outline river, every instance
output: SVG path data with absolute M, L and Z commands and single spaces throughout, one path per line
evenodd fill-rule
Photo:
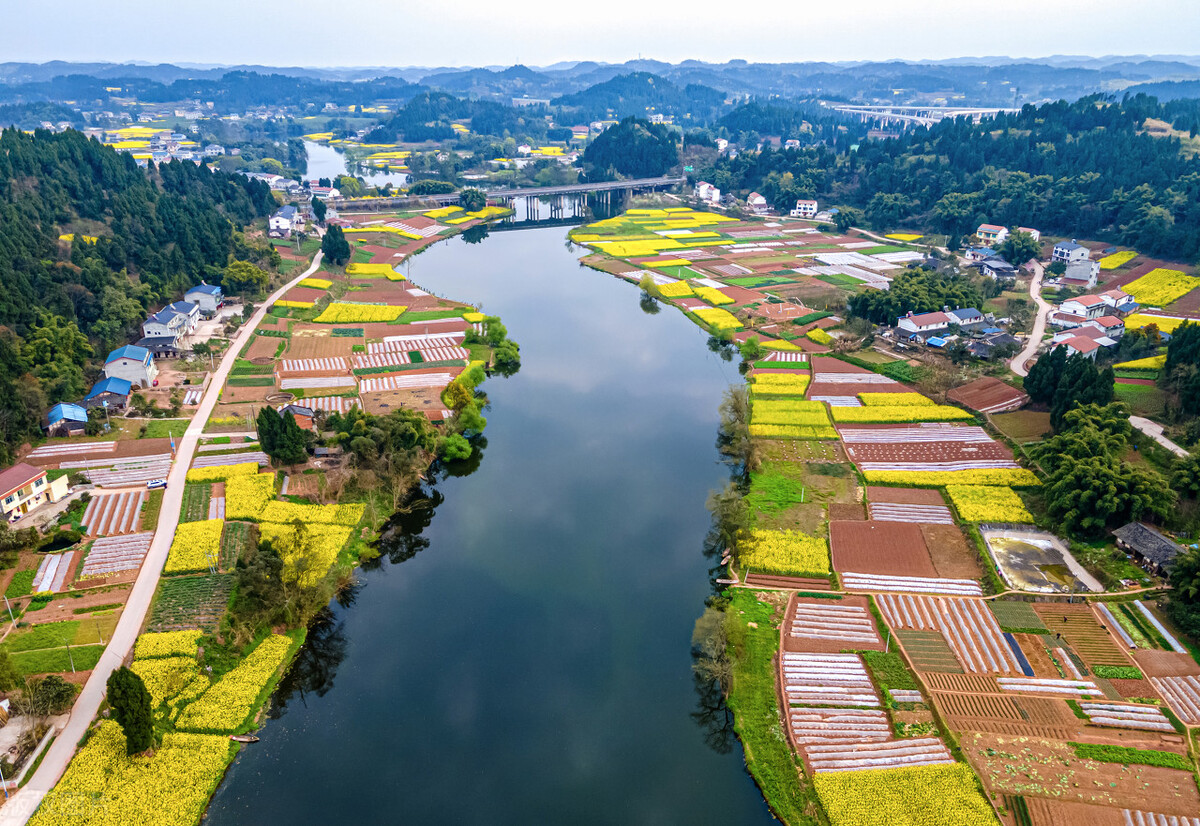
M 348 172 L 345 154 L 328 145 L 306 140 L 304 144 L 308 154 L 307 170 L 304 176 L 304 180 L 318 180 L 322 178 L 335 179 L 339 175 L 353 174 L 364 179 L 368 185 L 381 187 L 388 183 L 398 187 L 407 185 L 408 179 L 407 173 L 374 171 L 369 169 L 357 170 L 353 173 Z
M 704 539 L 709 522 L 704 499 L 728 477 L 715 448 L 721 392 L 739 377 L 735 365 L 709 351 L 704 334 L 672 308 L 648 316 L 635 287 L 579 265 L 561 227 L 493 233 L 477 245 L 453 238 L 410 260 L 411 280 L 430 291 L 476 303 L 502 319 L 521 348 L 522 366 L 516 376 L 488 379 L 487 444 L 474 472 L 437 481 L 434 510 L 415 515 L 389 546 L 392 558 L 358 572 L 359 585 L 311 635 L 312 642 L 276 696 L 273 717 L 233 766 L 210 807 L 208 824 L 457 823 L 482 824 L 749 824 L 774 822 L 749 774 L 725 709 L 692 678 L 690 646 L 691 629 L 711 589 Z

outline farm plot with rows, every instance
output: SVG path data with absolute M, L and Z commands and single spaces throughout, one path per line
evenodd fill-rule
M 781 683 L 785 699 L 790 703 L 811 706 L 823 706 L 881 708 L 881 702 L 860 657 L 854 654 L 814 654 L 783 652 L 780 658 Z
M 1116 643 L 1110 634 L 1087 605 L 1039 603 L 1035 605 L 1034 610 L 1051 632 L 1061 635 L 1090 669 L 1102 665 L 1113 666 L 1132 666 L 1133 662 Z
M 141 511 L 146 499 L 146 490 L 139 489 L 108 494 L 94 493 L 83 514 L 82 523 L 87 528 L 87 534 L 93 536 L 107 536 L 133 533 L 138 529 Z
M 152 532 L 108 537 L 97 539 L 91 546 L 79 572 L 79 578 L 83 579 L 108 576 L 138 570 L 149 548 L 153 536 Z
M 209 633 L 215 631 L 228 604 L 233 587 L 233 576 L 227 574 L 172 577 L 163 579 L 156 597 L 147 627 L 147 632 L 164 632 L 188 629 L 199 629 Z
M 881 650 L 884 646 L 876 628 L 874 618 L 868 610 L 866 598 L 859 596 L 848 596 L 840 600 L 824 599 L 792 599 L 784 624 L 784 650 L 817 653 L 835 653 L 850 647 L 857 649 Z
M 943 597 L 883 594 L 876 599 L 881 613 L 892 629 L 901 630 L 936 631 L 942 633 L 961 666 L 967 673 L 1000 674 L 1023 674 L 1022 658 L 1016 655 L 997 622 L 981 600 Z

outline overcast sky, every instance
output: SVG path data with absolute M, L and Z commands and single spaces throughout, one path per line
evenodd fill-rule
M 791 0 L 769 3 L 718 3 L 711 0 L 613 0 L 584 4 L 531 0 L 513 4 L 481 0 L 337 0 L 285 0 L 278 2 L 215 0 L 187 4 L 138 0 L 55 0 L 51 3 L 0 0 L 6 34 L 0 60 L 44 62 L 48 60 L 190 62 L 198 63 L 333 66 L 545 65 L 564 60 L 625 61 L 639 56 L 675 62 L 687 59 L 766 61 L 918 59 L 984 55 L 1013 56 L 1143 54 L 1195 54 L 1200 51 L 1200 2 L 1189 0 L 846 0 L 830 3 Z

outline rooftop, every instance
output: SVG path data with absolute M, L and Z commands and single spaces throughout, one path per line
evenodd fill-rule
M 110 377 L 101 380 L 95 384 L 89 393 L 86 398 L 89 399 L 106 392 L 126 396 L 130 394 L 132 386 L 130 380 L 114 377 Z
M 118 359 L 125 358 L 144 363 L 148 362 L 151 357 L 149 351 L 142 347 L 135 345 L 125 345 L 110 352 L 106 360 L 106 364 L 110 363 Z
M 222 293 L 222 287 L 215 285 L 210 285 L 203 283 L 193 287 L 187 291 L 187 294 L 198 293 L 210 295 L 218 295 Z
M 58 403 L 51 408 L 47 415 L 47 421 L 51 424 L 64 420 L 87 423 L 88 419 L 87 411 L 79 405 L 71 403 Z
M 1126 525 L 1114 530 L 1113 534 L 1125 544 L 1158 566 L 1168 568 L 1173 564 L 1175 557 L 1183 550 L 1179 545 L 1150 526 L 1135 522 Z
M 35 480 L 39 477 L 45 475 L 45 471 L 25 463 L 19 463 L 0 472 L 0 497 L 6 496 L 18 489 Z

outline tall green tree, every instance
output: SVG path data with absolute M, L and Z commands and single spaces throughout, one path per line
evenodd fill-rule
M 1035 258 L 1040 254 L 1041 244 L 1028 233 L 1020 230 L 1013 230 L 998 248 L 998 252 L 1003 258 L 1014 266 L 1018 267 Z
M 487 197 L 479 188 L 469 187 L 460 191 L 459 196 L 459 202 L 463 209 L 469 212 L 483 210 L 487 205 Z
M 233 261 L 225 267 L 222 274 L 222 288 L 232 294 L 257 294 L 265 290 L 269 282 L 269 275 L 263 270 L 249 262 L 241 261 Z
M 351 248 L 340 226 L 331 226 L 326 231 L 321 248 L 325 258 L 330 263 L 336 265 L 343 265 L 349 262 L 351 255 Z
M 317 223 L 323 225 L 325 221 L 327 213 L 327 207 L 326 202 L 314 195 L 311 202 L 313 213 Z
M 154 736 L 151 698 L 141 678 L 127 667 L 122 666 L 111 673 L 107 682 L 107 697 L 113 716 L 121 727 L 126 737 L 127 754 L 132 755 L 146 752 L 154 746 Z

